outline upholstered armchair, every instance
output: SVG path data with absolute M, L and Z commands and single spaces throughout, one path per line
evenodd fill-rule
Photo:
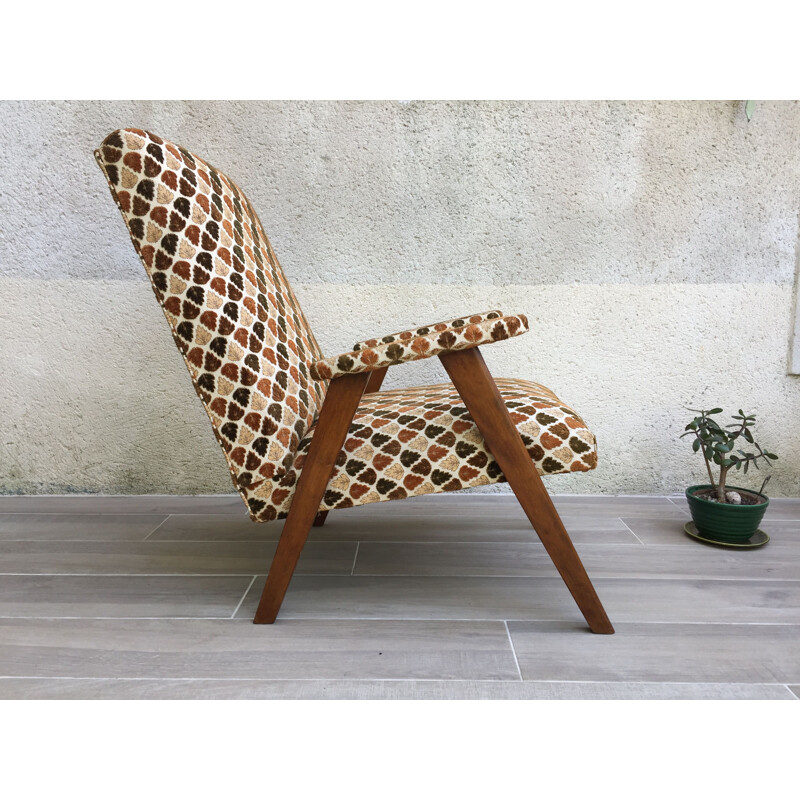
M 235 183 L 193 153 L 143 130 L 128 129 L 111 132 L 95 153 L 224 453 L 232 479 L 254 523 L 286 518 L 254 622 L 274 622 L 312 524 L 323 525 L 328 512 L 347 507 L 485 485 L 507 480 L 591 628 L 597 634 L 614 631 L 539 475 L 586 471 L 596 467 L 596 440 L 579 415 L 546 387 L 520 379 L 492 379 L 479 348 L 527 333 L 529 324 L 523 314 L 491 310 L 362 341 L 343 354 L 325 358 L 248 199 Z M 380 391 L 387 369 L 438 356 L 453 383 Z

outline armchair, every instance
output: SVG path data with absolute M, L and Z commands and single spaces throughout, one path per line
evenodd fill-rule
M 221 446 L 234 484 L 255 523 L 286 518 L 254 622 L 274 622 L 312 525 L 323 525 L 330 510 L 436 492 L 453 491 L 507 480 L 588 623 L 595 633 L 614 633 L 609 620 L 539 475 L 590 470 L 596 466 L 596 440 L 577 413 L 544 386 L 519 379 L 492 379 L 479 347 L 528 332 L 526 316 L 491 310 L 363 341 L 341 355 L 325 358 L 248 199 L 235 183 L 191 152 L 140 129 L 125 129 L 110 133 L 95 153 Z M 431 356 L 439 358 L 453 383 L 380 391 L 387 369 Z

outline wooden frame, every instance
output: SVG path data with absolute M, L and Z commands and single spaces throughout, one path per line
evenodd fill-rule
M 565 528 L 527 451 L 478 348 L 441 353 L 441 361 L 527 516 L 593 632 L 610 635 L 614 630 Z M 354 373 L 335 378 L 331 382 L 320 413 L 306 459 L 254 619 L 255 623 L 274 623 L 311 526 L 323 525 L 328 512 L 317 512 L 349 427 L 364 393 L 379 390 L 386 372 L 385 368 L 370 373 Z
M 389 367 L 384 367 L 369 373 L 369 377 L 363 394 L 367 394 L 379 391 Z M 329 511 L 322 511 L 317 513 L 313 523 L 313 527 L 323 527 Z

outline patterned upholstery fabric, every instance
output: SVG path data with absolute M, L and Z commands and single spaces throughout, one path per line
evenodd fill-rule
M 128 129 L 112 132 L 95 153 L 168 321 L 227 460 L 234 484 L 247 502 L 252 488 L 290 470 L 299 443 L 311 427 L 327 386 L 309 376 L 309 365 L 323 356 L 256 215 L 245 195 L 231 180 L 195 155 L 144 130 Z
M 414 337 L 427 334 L 433 331 L 440 332 L 450 329 L 460 328 L 467 324 L 474 324 L 504 316 L 502 311 L 496 309 L 477 314 L 451 319 L 446 321 L 420 327 L 384 336 L 380 339 L 371 339 L 356 343 L 352 349 L 358 351 L 368 347 L 375 347 L 381 344 L 387 344 L 398 340 L 404 342 Z
M 505 480 L 453 385 L 445 384 L 387 391 L 365 395 L 352 424 L 321 506 L 322 511 L 374 502 L 490 484 Z M 564 404 L 546 387 L 526 381 L 500 378 L 496 382 L 539 473 L 546 474 L 592 470 L 597 462 L 595 438 L 575 411 Z M 259 487 L 257 491 L 266 504 L 258 517 L 264 520 L 285 517 L 313 435 L 313 428 L 301 443 L 293 470 Z
M 311 368 L 311 376 L 318 379 L 330 379 L 342 374 L 370 371 L 410 361 L 432 357 L 448 351 L 467 349 L 520 335 L 528 331 L 528 320 L 524 315 L 504 316 L 500 311 L 491 311 L 398 333 L 356 344 L 352 352 L 317 361 Z
M 254 522 L 286 517 L 331 376 L 364 371 L 501 340 L 527 332 L 528 324 L 524 315 L 506 316 L 495 310 L 356 343 L 351 353 L 325 360 L 251 204 L 235 183 L 197 156 L 144 130 L 124 129 L 110 134 L 95 153 L 183 357 L 228 463 L 233 482 L 247 504 Z M 354 420 L 320 508 L 325 510 L 493 483 L 505 480 L 451 383 L 366 394 Z M 595 439 L 578 415 L 543 386 L 520 380 L 498 379 L 497 383 L 538 471 L 549 473 L 591 470 L 596 464 Z

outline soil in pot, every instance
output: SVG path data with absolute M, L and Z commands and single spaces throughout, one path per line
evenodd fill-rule
M 764 503 L 764 496 L 742 490 L 736 490 L 741 498 L 741 505 L 758 505 Z M 718 502 L 716 490 L 710 489 L 705 490 L 699 490 L 694 493 L 694 496 L 713 502 Z M 726 503 L 726 505 L 737 505 L 730 503 Z M 726 491 L 732 491 L 730 489 Z

